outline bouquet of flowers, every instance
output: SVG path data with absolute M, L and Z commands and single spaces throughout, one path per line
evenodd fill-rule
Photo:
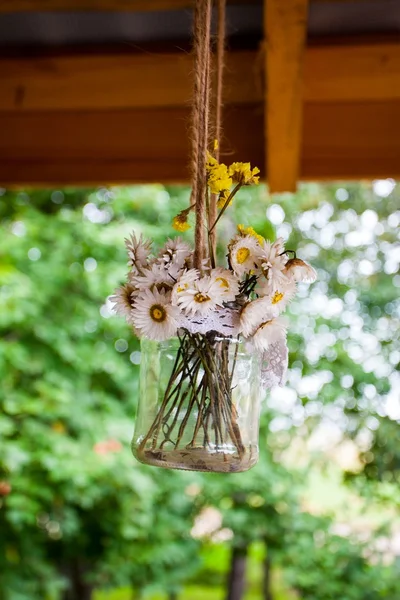
M 237 233 L 228 244 L 225 266 L 217 266 L 211 234 L 241 187 L 258 183 L 258 168 L 252 169 L 249 163 L 234 163 L 228 167 L 209 155 L 206 166 L 208 190 L 207 198 L 215 197 L 218 212 L 213 223 L 208 220 L 208 256 L 202 258 L 200 266 L 193 263 L 193 249 L 180 238 L 169 239 L 157 255 L 152 253 L 152 242 L 133 235 L 125 241 L 129 259 L 128 282 L 117 290 L 112 298 L 117 313 L 125 317 L 137 336 L 160 342 L 175 338 L 179 339 L 179 351 L 156 415 L 141 443 L 141 450 L 156 453 L 160 459 L 160 452 L 205 448 L 209 452 L 226 454 L 226 448 L 231 446 L 240 464 L 246 451 L 237 422 L 238 414 L 232 395 L 235 388 L 235 353 L 230 352 L 230 340 L 243 340 L 249 353 L 259 355 L 261 364 L 260 379 L 265 387 L 284 383 L 287 366 L 286 325 L 281 315 L 295 295 L 297 282 L 313 282 L 316 276 L 314 269 L 296 256 L 294 251 L 285 249 L 282 237 L 273 242 L 266 240 L 251 227 L 238 226 Z M 173 218 L 173 226 L 180 232 L 189 228 L 188 218 L 193 204 Z M 188 442 L 184 429 L 191 416 L 194 422 L 193 433 Z M 185 413 L 178 421 L 178 412 Z

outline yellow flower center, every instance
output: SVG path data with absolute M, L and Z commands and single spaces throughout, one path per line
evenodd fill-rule
M 236 258 L 238 264 L 242 264 L 248 259 L 250 255 L 250 250 L 244 246 L 237 251 Z
M 199 292 L 194 296 L 194 298 L 195 302 L 199 303 L 203 303 L 209 301 L 210 299 L 210 297 Z
M 149 313 L 152 320 L 159 323 L 165 321 L 167 317 L 167 313 L 163 305 L 156 304 L 156 305 L 151 306 Z
M 183 292 L 184 291 L 188 288 L 188 284 L 186 284 L 178 286 L 177 291 L 179 293 Z
M 283 299 L 284 295 L 283 293 L 277 291 L 272 298 L 272 304 L 276 304 L 280 302 Z
M 216 281 L 220 282 L 220 285 L 221 287 L 229 289 L 229 285 L 228 281 L 224 278 L 223 277 L 219 277 L 215 279 L 217 280 Z

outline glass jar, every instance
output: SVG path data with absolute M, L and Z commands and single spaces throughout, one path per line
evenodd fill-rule
M 141 340 L 140 398 L 132 446 L 133 453 L 140 462 L 160 467 L 213 472 L 237 472 L 249 470 L 258 461 L 258 445 L 261 384 L 260 359 L 258 355 L 249 353 L 243 341 L 224 337 L 214 331 L 207 334 L 187 334 L 165 342 L 156 342 L 146 339 Z

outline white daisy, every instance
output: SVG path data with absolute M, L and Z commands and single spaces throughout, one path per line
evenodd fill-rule
M 284 311 L 288 304 L 292 300 L 296 293 L 296 286 L 295 282 L 289 280 L 283 285 L 275 289 L 272 293 L 265 297 L 266 303 L 268 303 L 272 311 L 275 316 Z
M 263 242 L 261 251 L 259 255 L 259 259 L 261 264 L 261 269 L 264 277 L 260 278 L 257 290 L 259 293 L 266 294 L 273 292 L 280 286 L 281 286 L 288 282 L 288 276 L 283 272 L 288 258 L 284 252 L 283 238 L 279 238 L 273 243 L 266 241 Z
M 248 236 L 241 237 L 236 241 L 229 245 L 229 256 L 230 264 L 233 270 L 239 277 L 259 267 L 259 257 L 261 248 L 258 242 L 254 237 L 247 235 Z
M 153 292 L 146 288 L 137 298 L 132 313 L 132 320 L 139 333 L 150 339 L 161 341 L 168 339 L 176 335 L 177 329 L 177 323 L 176 319 L 179 314 L 179 310 L 170 303 L 170 294 L 160 294 L 156 288 Z
M 173 240 L 169 239 L 160 253 L 160 259 L 164 264 L 168 264 L 173 263 L 177 265 L 181 268 L 183 268 L 188 257 L 192 254 L 192 250 L 188 244 L 179 237 Z
M 142 274 L 133 276 L 131 279 L 138 289 L 141 290 L 149 289 L 151 290 L 155 289 L 166 292 L 171 291 L 176 282 L 179 278 L 181 274 L 181 270 L 178 265 L 171 264 L 166 266 L 161 264 L 152 264 L 150 267 L 142 270 Z
M 219 267 L 211 270 L 210 274 L 211 278 L 220 288 L 222 297 L 224 301 L 229 302 L 234 301 L 236 297 L 239 293 L 239 281 L 237 278 L 230 270 Z
M 287 261 L 284 269 L 284 273 L 292 280 L 296 282 L 303 282 L 312 283 L 316 280 L 317 276 L 316 271 L 307 263 L 302 260 L 297 258 L 294 258 Z
M 285 339 L 287 327 L 283 319 L 278 318 L 270 320 L 264 322 L 258 327 L 251 340 L 255 349 L 262 352 L 268 349 L 269 345 L 278 341 Z
M 177 302 L 182 310 L 183 309 L 186 314 L 191 315 L 199 314 L 200 315 L 205 315 L 212 311 L 223 302 L 219 284 L 213 281 L 211 277 L 205 276 L 191 283 L 186 290 L 178 294 Z
M 132 231 L 131 237 L 125 239 L 125 244 L 128 254 L 128 263 L 131 267 L 134 272 L 140 273 L 147 264 L 148 258 L 151 251 L 152 242 L 149 240 L 144 240 L 142 234 L 138 240 L 135 235 Z
M 182 293 L 186 292 L 188 288 L 192 286 L 193 282 L 199 279 L 200 275 L 198 269 L 191 269 L 186 271 L 181 275 L 176 283 L 173 288 L 171 300 L 173 304 L 177 304 L 179 298 Z
M 133 296 L 135 290 L 134 286 L 128 283 L 119 287 L 115 289 L 114 295 L 110 296 L 110 301 L 114 303 L 113 311 L 120 316 L 126 318 L 127 322 L 131 322 L 133 303 L 134 305 Z
M 261 324 L 266 321 L 273 318 L 274 314 L 274 310 L 272 309 L 270 299 L 267 297 L 263 297 L 247 303 L 243 308 L 240 315 L 241 334 L 242 332 L 245 337 L 250 337 Z

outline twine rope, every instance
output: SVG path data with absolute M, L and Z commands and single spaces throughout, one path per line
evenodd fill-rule
M 224 62 L 226 27 L 225 26 L 226 19 L 225 15 L 226 9 L 226 0 L 218 0 L 218 22 L 216 59 L 217 57 L 216 78 L 215 118 L 215 137 L 218 144 L 214 151 L 214 155 L 217 161 L 219 161 L 221 139 L 222 137 L 222 119 L 223 97 L 222 93 L 223 89 L 223 81 L 225 62 Z M 215 256 L 216 246 L 216 229 L 211 229 L 217 218 L 217 194 L 212 194 L 210 199 L 209 216 L 209 222 L 208 224 L 210 235 L 211 256 Z
M 194 88 L 192 118 L 192 160 L 191 164 L 192 178 L 192 205 L 194 202 L 196 215 L 195 234 L 194 266 L 202 271 L 202 262 L 206 255 L 205 221 L 206 203 L 205 195 L 206 189 L 206 176 L 205 167 L 207 154 L 210 108 L 210 60 L 211 56 L 210 39 L 212 4 L 212 0 L 196 0 L 194 15 Z

